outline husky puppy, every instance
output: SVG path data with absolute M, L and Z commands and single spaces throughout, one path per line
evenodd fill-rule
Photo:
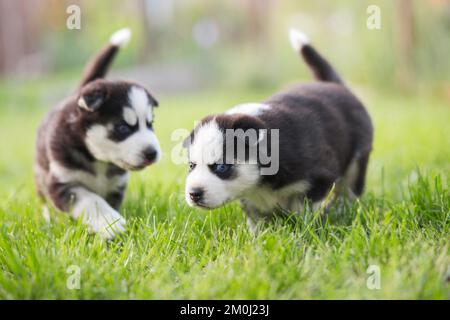
M 98 53 L 87 67 L 83 78 L 76 92 L 57 105 L 47 116 L 38 130 L 34 168 L 38 194 L 43 198 L 49 200 L 57 209 L 70 213 L 73 218 L 82 218 L 83 223 L 87 225 L 90 231 L 99 233 L 103 237 L 108 239 L 125 230 L 126 221 L 118 212 L 126 188 L 129 170 L 139 170 L 157 161 L 160 155 L 160 147 L 153 129 L 153 108 L 159 104 L 144 87 L 136 83 L 121 81 L 111 81 L 103 79 L 120 47 L 126 44 L 130 37 L 130 30 L 122 29 L 112 35 L 109 44 Z
M 317 205 L 326 198 L 335 183 L 342 190 L 347 188 L 356 196 L 360 196 L 363 191 L 367 164 L 372 147 L 373 131 L 371 120 L 363 105 L 351 92 L 328 62 L 310 45 L 307 37 L 299 31 L 291 30 L 290 39 L 293 47 L 303 58 L 314 73 L 317 81 L 312 83 L 296 85 L 290 89 L 276 94 L 261 103 L 253 103 L 241 104 L 222 114 L 208 116 L 200 122 L 185 141 L 184 145 L 188 148 L 190 167 L 186 182 L 185 197 L 189 205 L 204 208 L 217 208 L 232 200 L 240 199 L 251 226 L 260 220 L 265 220 L 281 212 L 301 211 L 306 200 L 313 205 Z M 227 135 L 230 130 L 246 133 L 250 131 L 256 132 L 256 138 L 251 143 L 247 135 L 237 135 L 229 141 Z M 269 174 L 263 172 L 270 163 L 262 162 L 263 156 L 267 159 L 268 154 L 276 163 L 276 168 Z M 244 157 L 237 158 L 236 147 L 240 143 L 245 147 Z M 250 156 L 252 148 L 257 148 L 257 152 Z

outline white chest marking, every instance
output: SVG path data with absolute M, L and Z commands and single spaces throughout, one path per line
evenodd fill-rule
M 280 208 L 291 211 L 298 211 L 303 209 L 303 200 L 301 196 L 306 193 L 310 186 L 310 184 L 306 181 L 302 180 L 277 190 L 273 190 L 268 188 L 258 188 L 246 194 L 244 198 L 249 204 L 261 212 L 270 214 L 273 209 Z M 294 200 L 295 196 L 299 196 Z
M 116 191 L 125 186 L 128 179 L 128 173 L 121 175 L 115 175 L 109 178 L 107 175 L 109 164 L 102 162 L 96 162 L 94 165 L 95 175 L 87 171 L 81 170 L 73 170 L 65 167 L 54 161 L 50 165 L 50 173 L 56 177 L 60 183 L 72 183 L 81 185 L 101 196 L 106 197 L 111 192 Z

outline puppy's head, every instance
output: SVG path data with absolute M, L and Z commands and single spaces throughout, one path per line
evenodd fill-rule
M 260 169 L 255 152 L 261 137 L 260 133 L 264 126 L 263 122 L 255 117 L 242 114 L 222 114 L 215 116 L 210 116 L 202 120 L 185 141 L 184 146 L 188 148 L 189 166 L 189 173 L 186 181 L 185 194 L 186 201 L 189 205 L 204 208 L 216 208 L 243 195 L 257 185 L 260 179 Z
M 157 106 L 157 102 L 146 89 L 136 84 L 125 82 L 109 81 L 101 79 L 93 81 L 82 87 L 77 98 L 77 103 L 79 108 L 80 122 L 87 148 L 97 160 L 113 163 L 126 170 L 139 170 L 158 160 L 161 154 L 159 143 L 153 129 L 153 108 Z

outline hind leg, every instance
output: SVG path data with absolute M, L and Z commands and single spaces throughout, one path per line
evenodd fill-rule
M 357 153 L 349 165 L 346 171 L 345 175 L 336 182 L 336 199 L 340 206 L 345 206 L 349 204 L 353 201 L 357 199 L 362 193 L 364 188 L 366 172 L 370 152 L 360 153 Z
M 340 178 L 336 185 L 337 194 L 341 197 L 345 198 L 349 200 L 353 200 L 361 195 L 364 189 L 366 172 L 368 163 L 369 157 L 370 152 L 363 153 L 359 152 L 355 156 L 349 165 L 346 171 L 344 176 Z
M 362 154 L 356 159 L 357 169 L 356 175 L 354 177 L 349 186 L 351 190 L 357 198 L 358 197 L 362 194 L 365 184 L 365 180 L 368 162 L 369 160 L 369 152 L 365 152 L 367 153 Z

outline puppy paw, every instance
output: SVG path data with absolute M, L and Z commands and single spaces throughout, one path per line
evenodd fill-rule
M 126 220 L 103 199 L 98 199 L 95 201 L 84 201 L 78 204 L 76 212 L 78 212 L 77 216 L 82 216 L 83 223 L 88 226 L 89 231 L 97 233 L 103 238 L 108 240 L 125 231 Z

